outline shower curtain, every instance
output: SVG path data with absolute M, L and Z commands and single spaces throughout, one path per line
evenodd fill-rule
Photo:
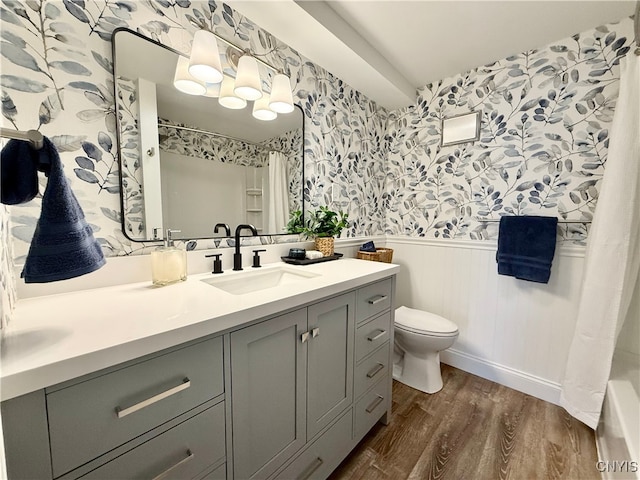
M 286 157 L 282 152 L 270 151 L 268 167 L 269 173 L 269 190 L 268 213 L 268 233 L 283 233 L 289 219 L 288 188 L 286 170 Z
M 587 243 L 584 274 L 575 332 L 571 345 L 559 403 L 573 416 L 594 429 L 598 423 L 611 366 L 612 358 L 617 338 L 627 313 L 640 267 L 640 56 L 634 55 L 633 50 L 621 62 L 620 92 L 611 129 L 608 158 L 595 213 Z

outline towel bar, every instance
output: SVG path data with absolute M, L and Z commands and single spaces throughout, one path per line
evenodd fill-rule
M 15 130 L 4 128 L 0 128 L 0 136 L 4 138 L 21 140 L 28 141 L 31 145 L 31 146 L 37 150 L 40 150 L 43 146 L 43 135 L 36 130 L 30 130 L 26 131 Z
M 566 220 L 558 220 L 558 223 L 567 224 L 575 223 L 578 224 L 585 224 L 592 223 L 592 221 L 590 220 L 572 220 L 574 221 Z M 487 219 L 479 217 L 475 217 L 474 220 L 481 222 L 491 223 L 498 222 L 501 220 L 499 219 Z

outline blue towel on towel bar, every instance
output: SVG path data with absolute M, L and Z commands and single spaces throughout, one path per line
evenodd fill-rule
M 13 205 L 29 202 L 38 194 L 38 189 L 37 160 L 33 154 L 35 149 L 26 141 L 12 139 L 4 146 L 1 153 L 0 170 L 0 200 L 2 204 Z
M 498 273 L 502 275 L 513 276 L 520 279 L 542 283 L 548 283 L 550 277 L 552 261 L 554 256 L 556 244 L 557 217 L 529 216 L 503 216 L 500 221 L 498 241 L 498 248 L 496 257 L 498 264 Z
M 21 276 L 23 277 L 26 283 L 45 283 L 77 277 L 97 270 L 106 263 L 100 246 L 94 237 L 91 226 L 86 222 L 82 209 L 67 182 L 57 150 L 50 140 L 45 137 L 43 149 L 31 151 L 36 159 L 37 168 L 49 178 L 43 197 L 41 212 Z

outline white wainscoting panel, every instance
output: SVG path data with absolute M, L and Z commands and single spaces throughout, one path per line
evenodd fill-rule
M 397 304 L 429 311 L 450 319 L 458 325 L 460 335 L 453 347 L 441 355 L 443 362 L 554 403 L 558 402 L 559 384 L 563 377 L 569 348 L 574 330 L 582 276 L 584 249 L 580 247 L 560 247 L 556 252 L 549 284 L 539 284 L 497 274 L 496 244 L 492 242 L 433 240 L 388 236 L 387 246 L 394 249 L 394 262 L 402 266 L 397 285 Z

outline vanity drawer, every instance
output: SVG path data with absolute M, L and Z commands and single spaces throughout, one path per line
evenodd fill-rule
M 357 290 L 356 307 L 356 323 L 360 322 L 368 318 L 384 311 L 391 307 L 391 301 L 392 279 L 387 279 L 364 287 Z
M 279 474 L 275 478 L 286 480 L 296 479 L 301 480 L 320 478 L 324 479 L 336 468 L 351 449 L 353 444 L 352 439 L 353 415 L 350 408 L 342 417 Z
M 356 361 L 358 362 L 367 355 L 371 353 L 384 343 L 388 341 L 390 337 L 391 319 L 391 314 L 388 312 L 364 324 L 357 327 L 356 334 Z
M 356 403 L 355 412 L 355 440 L 359 441 L 381 417 L 387 409 L 389 401 L 389 383 L 388 379 L 381 379 L 371 391 L 366 394 Z
M 216 463 L 223 459 L 225 455 L 224 402 L 221 402 L 107 463 L 83 476 L 82 479 L 117 479 L 121 480 L 146 478 L 151 479 L 161 478 L 165 480 L 194 478 L 205 471 L 207 467 Z M 207 478 L 225 478 L 216 476 Z
M 47 404 L 53 472 L 55 478 L 100 455 L 150 430 L 224 392 L 223 371 L 222 338 L 218 337 L 165 354 L 70 386 L 47 394 Z
M 356 399 L 365 392 L 381 379 L 388 377 L 389 367 L 389 342 L 381 347 L 369 357 L 365 359 L 356 367 L 354 380 L 355 384 L 354 389 Z

